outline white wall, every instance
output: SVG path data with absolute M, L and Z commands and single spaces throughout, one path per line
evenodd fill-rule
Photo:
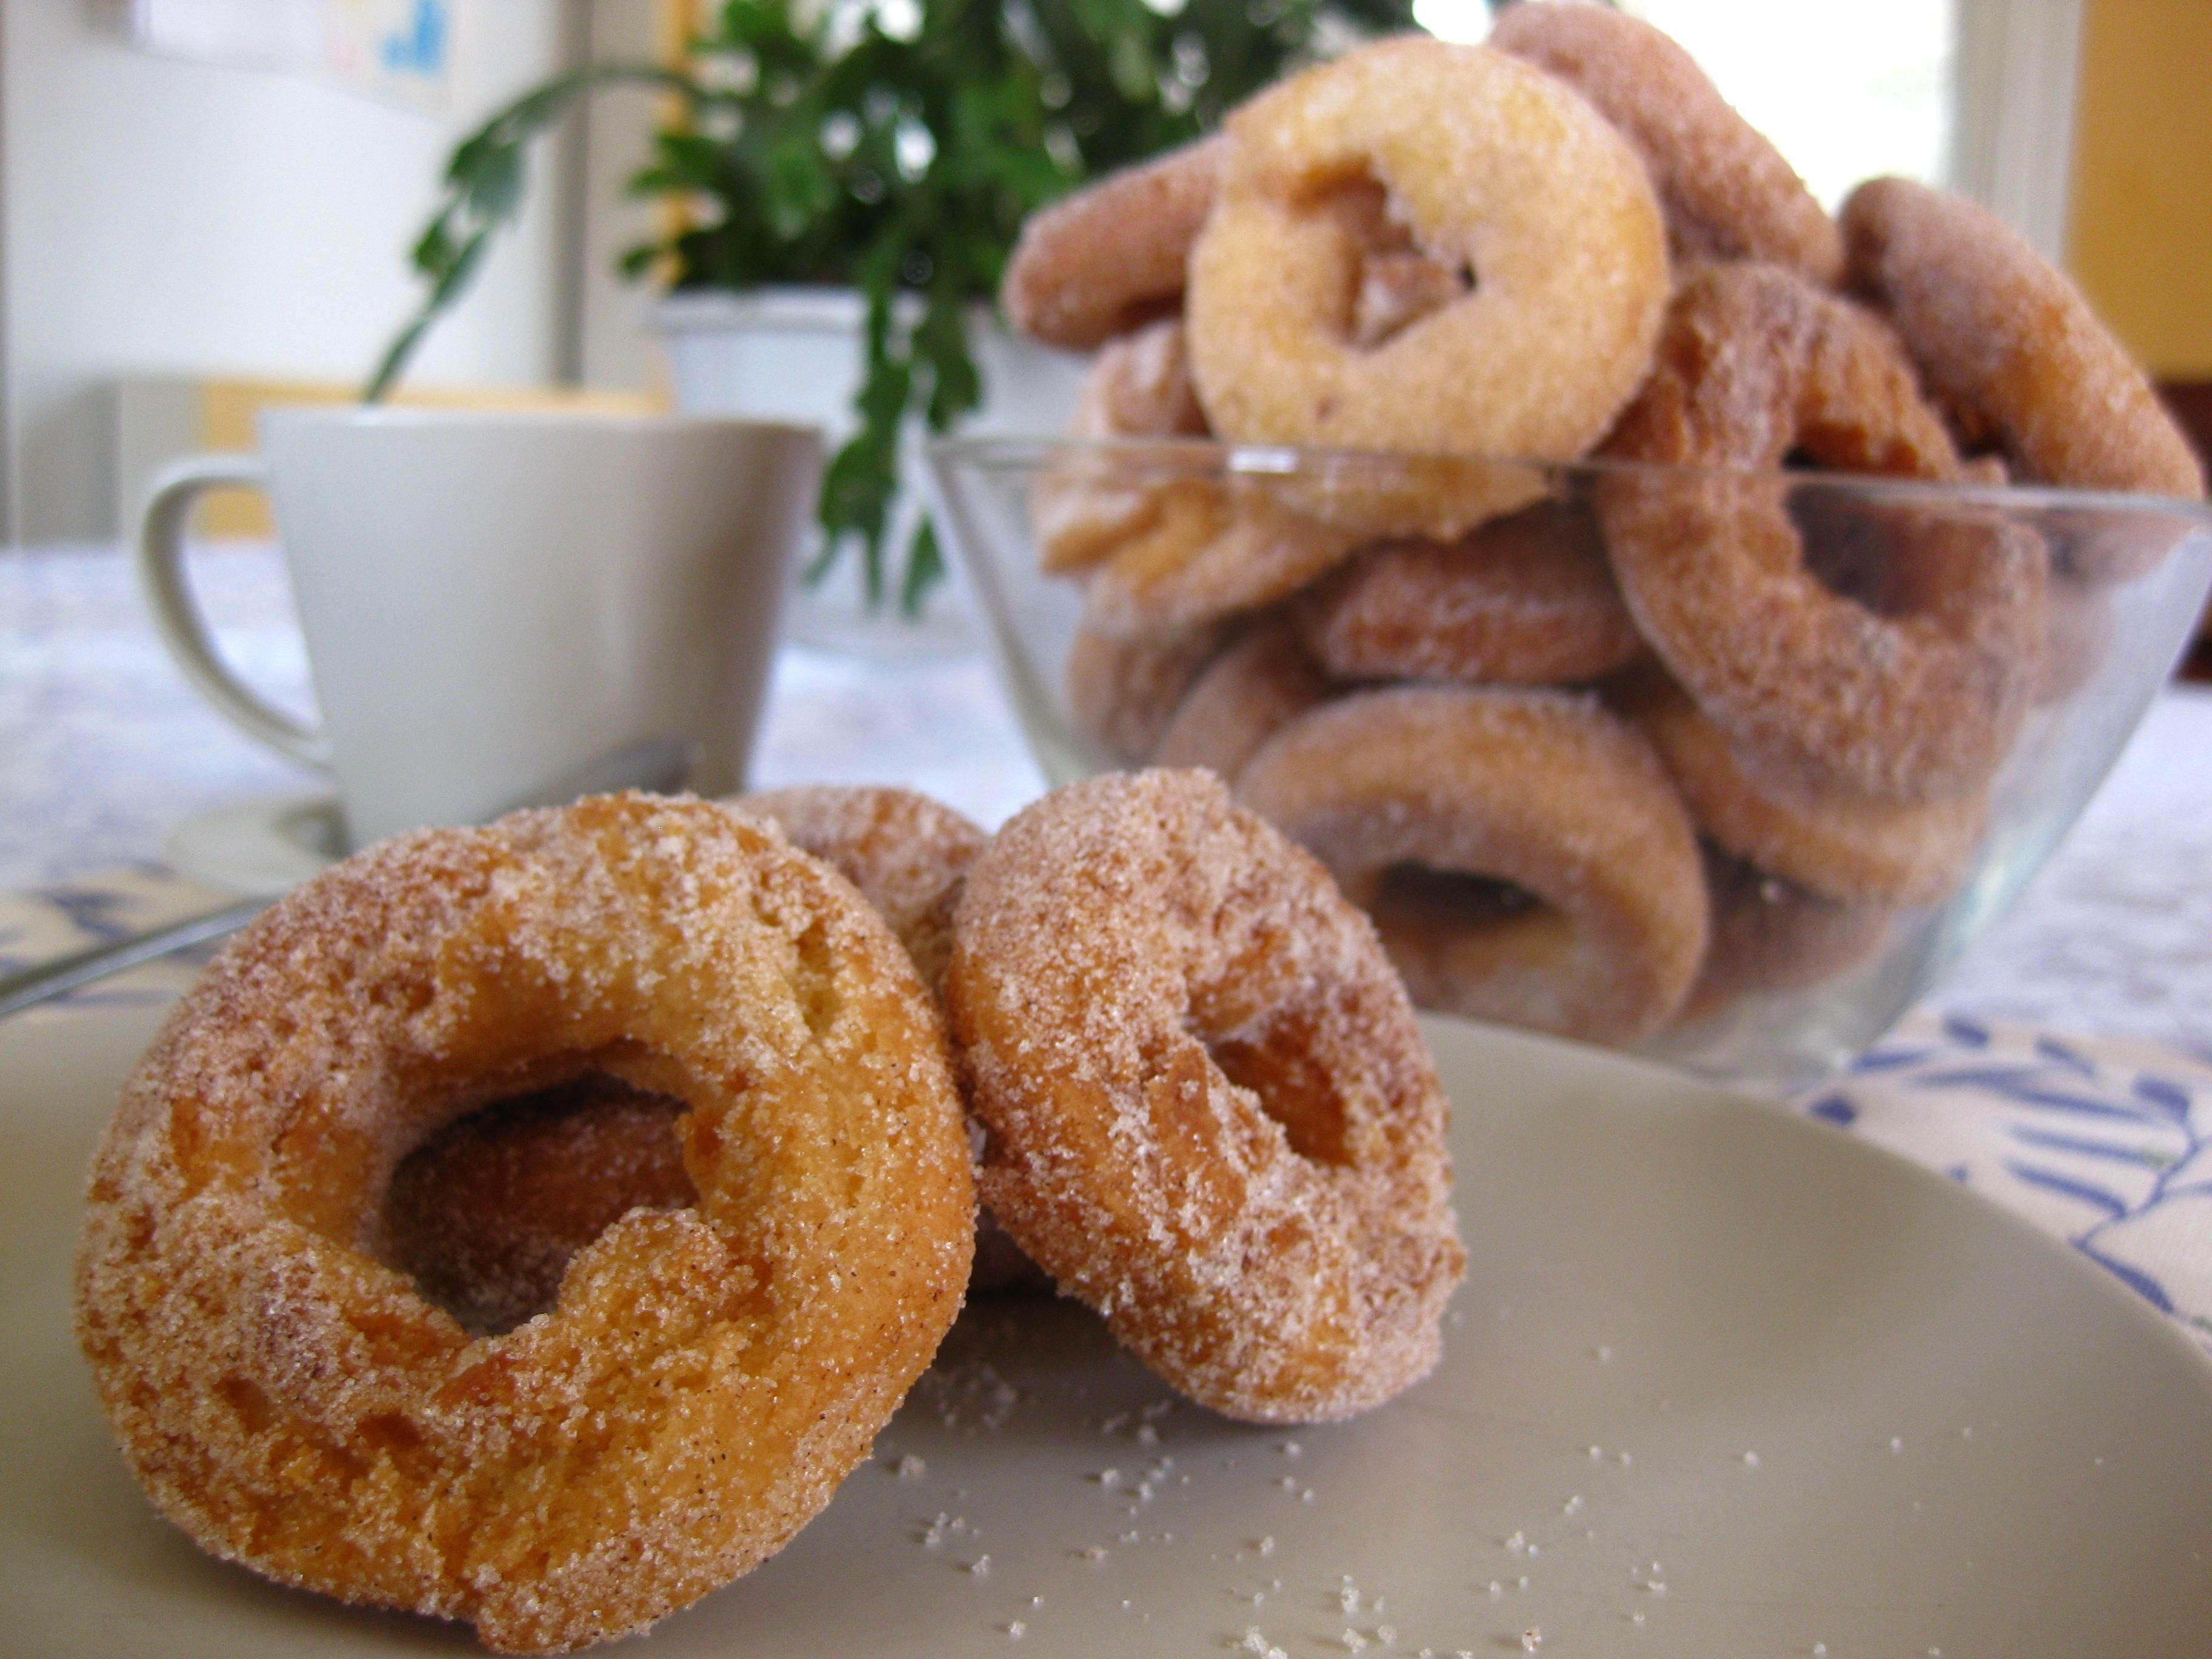
M 112 426 L 106 387 L 132 373 L 247 374 L 349 379 L 363 376 L 415 298 L 404 252 L 428 212 L 451 141 L 512 94 L 564 65 L 571 42 L 562 0 L 457 0 L 449 110 L 437 117 L 387 106 L 301 78 L 142 54 L 101 25 L 84 0 L 0 0 L 0 373 L 11 457 L 9 540 L 39 542 L 113 535 Z M 536 156 L 530 210 L 483 270 L 471 302 L 432 338 L 415 373 L 424 382 L 539 383 L 555 377 L 564 301 L 576 298 L 562 269 L 562 214 L 549 146 Z

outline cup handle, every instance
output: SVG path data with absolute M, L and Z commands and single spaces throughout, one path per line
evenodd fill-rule
M 205 455 L 179 461 L 157 473 L 144 513 L 137 549 L 138 574 L 160 635 L 181 671 L 217 711 L 242 730 L 291 758 L 325 773 L 331 769 L 330 744 L 324 732 L 273 705 L 246 684 L 220 657 L 211 633 L 184 578 L 184 535 L 193 506 L 201 494 L 219 488 L 267 489 L 267 471 L 260 458 L 250 455 Z

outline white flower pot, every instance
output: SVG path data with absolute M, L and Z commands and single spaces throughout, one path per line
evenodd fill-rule
M 686 292 L 671 295 L 654 308 L 653 325 L 669 342 L 678 408 L 684 412 L 793 421 L 821 427 L 835 449 L 858 425 L 853 406 L 862 377 L 866 303 L 855 290 L 823 288 L 770 288 L 743 293 Z M 936 657 L 976 647 L 981 634 L 957 568 L 930 593 L 923 617 L 908 621 L 896 608 L 896 581 L 908 538 L 923 514 L 919 447 L 923 431 L 916 420 L 904 434 L 901 493 L 893 506 L 884 551 L 889 597 L 877 611 L 866 608 L 860 558 L 848 549 L 826 580 L 795 588 L 787 613 L 791 636 L 804 642 L 882 657 Z M 1006 435 L 1058 434 L 1067 426 L 1087 358 L 1039 345 L 1010 333 L 987 307 L 977 307 L 969 318 L 968 345 L 982 378 L 983 403 L 958 426 L 962 433 Z M 802 556 L 810 562 L 820 547 L 817 530 Z

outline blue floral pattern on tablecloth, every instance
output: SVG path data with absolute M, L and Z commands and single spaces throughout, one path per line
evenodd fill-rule
M 2070 1039 L 2033 1029 L 1922 1009 L 1864 1055 L 1844 1077 L 1801 1099 L 1801 1109 L 1940 1171 L 2064 1239 L 2177 1322 L 2201 1349 L 2212 1356 L 2212 1053 L 2137 1039 Z

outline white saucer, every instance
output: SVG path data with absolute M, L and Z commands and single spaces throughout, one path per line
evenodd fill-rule
M 277 896 L 307 879 L 344 855 L 343 830 L 337 797 L 327 791 L 261 798 L 214 808 L 184 819 L 167 832 L 162 846 L 164 859 L 179 873 L 209 885 L 246 895 Z
M 2019 1659 L 2212 1653 L 2212 1366 L 2147 1305 L 2073 1252 L 1946 1182 L 1831 1129 L 1638 1061 L 1440 1021 L 1429 1026 L 1454 1097 L 1460 1210 L 1472 1258 L 1437 1376 L 1352 1424 L 1289 1431 L 1238 1426 L 1175 1399 L 1071 1304 L 998 1301 L 970 1309 L 933 1369 L 826 1511 L 785 1553 L 621 1651 L 668 1655 L 1188 1656 L 1281 1650 L 1291 1659 L 1522 1654 L 1529 1631 L 1543 1659 L 1903 1656 Z M 88 1150 L 160 1011 L 135 1010 L 0 1025 L 0 1646 L 49 1659 L 467 1653 L 465 1632 L 283 1590 L 202 1555 L 147 1507 L 112 1448 L 70 1332 L 69 1264 Z

